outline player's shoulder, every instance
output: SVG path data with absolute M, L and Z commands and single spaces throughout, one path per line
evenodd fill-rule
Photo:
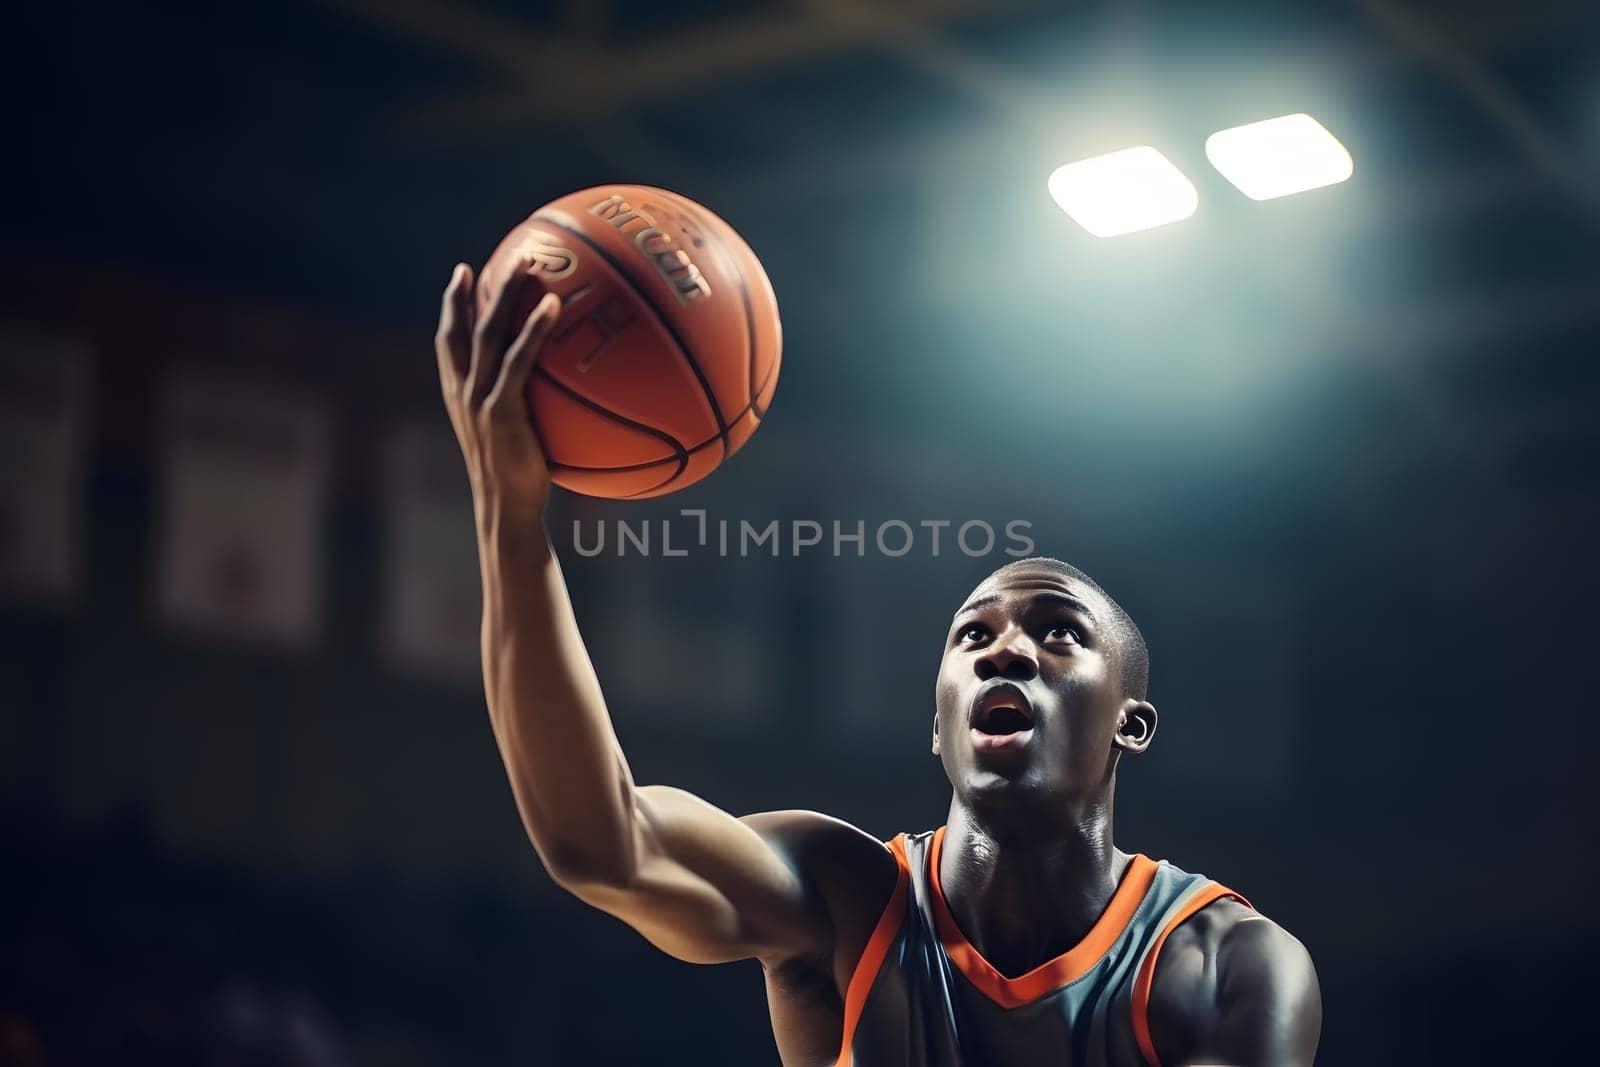
M 740 820 L 753 829 L 822 897 L 842 937 L 849 942 L 862 927 L 874 923 L 898 882 L 899 862 L 881 839 L 843 820 L 815 811 L 795 809 L 743 815 Z
M 1202 908 L 1171 931 L 1157 961 L 1156 982 L 1160 986 L 1163 976 L 1176 980 L 1170 984 L 1182 985 L 1184 979 L 1205 974 L 1218 976 L 1230 970 L 1280 977 L 1311 966 L 1310 956 L 1303 944 L 1282 926 L 1234 897 L 1221 897 Z M 1184 965 L 1185 961 L 1207 964 L 1199 969 Z
M 1205 1035 L 1214 1035 L 1227 1017 L 1248 1028 L 1253 1017 L 1265 1021 L 1321 1014 L 1315 967 L 1305 946 L 1281 925 L 1233 897 L 1223 897 L 1205 906 L 1170 932 L 1156 961 L 1149 1003 L 1150 1024 L 1158 1048 L 1191 1047 Z
M 869 833 L 839 818 L 811 810 L 793 809 L 743 815 L 739 820 L 751 827 L 772 847 L 809 878 L 847 891 L 862 892 L 877 886 L 892 887 L 897 878 L 898 866 L 893 854 L 884 843 Z
M 1309 962 L 1309 956 L 1299 940 L 1277 923 L 1234 897 L 1226 896 L 1211 902 L 1171 931 L 1163 951 L 1163 958 L 1170 952 L 1176 957 L 1189 953 L 1198 953 L 1205 959 L 1220 965 L 1226 962 L 1236 965 L 1273 969 L 1292 967 L 1302 962 Z

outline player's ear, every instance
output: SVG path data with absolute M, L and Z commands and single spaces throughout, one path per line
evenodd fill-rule
M 1138 701 L 1129 699 L 1121 709 L 1119 725 L 1113 738 L 1114 747 L 1135 756 L 1148 748 L 1155 732 L 1158 717 L 1155 707 L 1147 701 Z
M 941 753 L 938 716 L 936 712 L 934 717 L 932 743 L 932 754 L 938 757 Z

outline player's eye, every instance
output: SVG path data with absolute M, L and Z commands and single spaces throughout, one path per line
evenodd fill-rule
M 1045 640 L 1052 642 L 1059 642 L 1063 641 L 1075 644 L 1081 644 L 1082 639 L 1076 628 L 1064 623 L 1058 623 L 1050 626 L 1045 633 Z
M 962 629 L 957 638 L 964 642 L 976 642 L 981 641 L 986 637 L 988 632 L 986 628 L 980 624 L 970 624 Z

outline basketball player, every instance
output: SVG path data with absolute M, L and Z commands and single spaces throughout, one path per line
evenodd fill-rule
M 1124 1064 L 1304 1065 L 1312 1062 L 1320 1027 L 1320 996 L 1311 960 L 1300 943 L 1227 888 L 1113 845 L 1112 804 L 1118 760 L 1150 746 L 1158 718 L 1146 695 L 1146 647 L 1121 607 L 1085 575 L 1053 559 L 1024 560 L 999 568 L 968 597 L 950 624 L 937 683 L 931 744 L 954 788 L 944 827 L 883 842 L 841 821 L 806 810 L 733 816 L 680 789 L 635 783 L 614 732 L 542 520 L 551 484 L 524 400 L 527 379 L 560 308 L 551 294 L 521 323 L 515 313 L 526 278 L 522 267 L 474 325 L 471 269 L 459 264 L 444 295 L 436 348 L 446 405 L 465 457 L 474 497 L 483 581 L 483 670 L 491 722 L 524 825 L 552 879 L 575 896 L 629 924 L 662 950 L 682 960 L 706 964 L 753 958 L 763 964 L 775 1040 L 785 1065 L 1106 1067 Z

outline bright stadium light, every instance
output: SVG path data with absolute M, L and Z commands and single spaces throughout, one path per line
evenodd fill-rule
M 1350 152 L 1325 128 L 1308 114 L 1297 113 L 1215 132 L 1207 139 L 1205 149 L 1208 159 L 1224 177 L 1253 200 L 1262 201 L 1346 181 L 1354 172 Z
M 1096 237 L 1109 237 L 1160 226 L 1189 217 L 1197 209 L 1198 197 L 1194 185 L 1163 155 L 1153 147 L 1139 146 L 1063 165 L 1050 174 L 1048 186 L 1053 199 L 1076 222 Z

